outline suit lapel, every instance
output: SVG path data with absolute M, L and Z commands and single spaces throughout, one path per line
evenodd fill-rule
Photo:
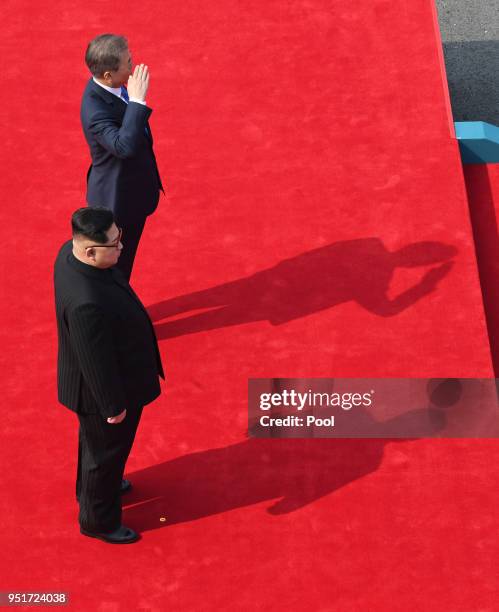
M 125 101 L 119 98 L 110 92 L 101 87 L 92 80 L 94 79 L 90 79 L 89 85 L 91 92 L 98 96 L 103 100 L 110 106 L 112 107 L 118 117 L 121 119 L 123 118 L 127 105 Z

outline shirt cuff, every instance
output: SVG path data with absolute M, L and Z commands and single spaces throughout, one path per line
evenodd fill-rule
M 136 102 L 141 104 L 146 105 L 146 102 L 143 100 L 141 100 L 131 97 L 129 98 L 129 102 Z

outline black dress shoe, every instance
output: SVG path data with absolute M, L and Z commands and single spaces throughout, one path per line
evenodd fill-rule
M 139 539 L 138 533 L 124 525 L 120 525 L 117 529 L 111 532 L 102 533 L 89 531 L 80 526 L 80 531 L 83 535 L 99 539 L 109 543 L 118 544 L 125 544 L 134 542 Z
M 122 479 L 120 493 L 123 494 L 131 490 L 132 486 L 132 485 L 130 481 L 126 479 Z

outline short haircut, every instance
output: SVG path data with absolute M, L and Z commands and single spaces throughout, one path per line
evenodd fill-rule
M 114 217 L 111 210 L 101 207 L 83 207 L 75 211 L 72 216 L 71 221 L 72 231 L 73 237 L 78 236 L 83 236 L 95 242 L 103 244 L 108 241 L 108 237 L 106 233 L 111 227 L 114 221 Z
M 122 52 L 128 49 L 128 41 L 124 36 L 110 34 L 102 34 L 93 39 L 89 44 L 86 51 L 85 58 L 86 64 L 93 76 L 101 78 L 106 71 L 115 71 L 119 69 Z

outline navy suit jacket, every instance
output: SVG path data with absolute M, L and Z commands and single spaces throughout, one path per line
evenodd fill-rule
M 157 207 L 159 199 L 159 189 L 163 190 L 153 149 L 152 133 L 147 121 L 153 109 L 136 102 L 125 102 L 90 79 L 84 91 L 81 106 L 81 121 L 85 137 L 89 146 L 92 162 L 87 175 L 87 201 L 90 206 L 103 206 L 112 210 L 118 225 L 125 225 L 144 218 L 154 212 Z

